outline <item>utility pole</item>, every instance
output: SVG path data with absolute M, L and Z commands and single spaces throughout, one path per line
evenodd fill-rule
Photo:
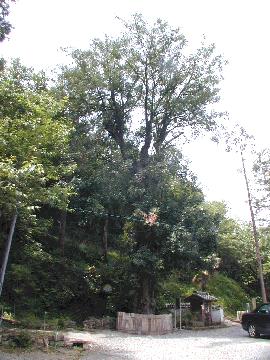
M 258 236 L 254 213 L 251 198 L 251 196 L 249 184 L 246 171 L 245 162 L 242 149 L 240 151 L 242 163 L 243 170 L 246 186 L 248 198 L 249 207 L 250 211 L 253 234 L 255 244 L 258 273 L 260 283 L 262 298 L 263 302 L 266 303 L 267 301 L 265 286 L 263 275 L 263 269 L 260 250 L 260 246 Z
M 4 254 L 2 266 L 0 272 L 0 298 L 1 296 L 3 286 L 6 269 L 8 261 L 9 255 L 10 250 L 14 232 L 17 219 L 17 209 L 15 213 L 13 216 L 13 217 L 9 233 L 8 237 Z

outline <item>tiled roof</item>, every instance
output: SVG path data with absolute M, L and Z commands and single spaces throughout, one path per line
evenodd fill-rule
M 198 291 L 195 292 L 190 296 L 186 298 L 186 300 L 192 298 L 192 297 L 196 297 L 206 301 L 216 301 L 217 299 L 217 298 L 213 296 L 206 292 Z

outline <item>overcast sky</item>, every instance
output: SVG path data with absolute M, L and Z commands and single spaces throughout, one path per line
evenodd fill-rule
M 256 137 L 257 149 L 269 146 L 269 95 L 270 73 L 269 28 L 270 0 L 168 0 L 164 1 L 144 0 L 105 0 L 101 1 L 81 0 L 19 0 L 11 9 L 10 20 L 14 27 L 9 40 L 0 44 L 0 51 L 4 57 L 20 57 L 23 63 L 40 69 L 51 68 L 66 61 L 59 47 L 86 48 L 91 38 L 103 36 L 104 33 L 117 34 L 121 27 L 115 16 L 119 16 L 126 19 L 135 12 L 140 12 L 150 21 L 158 17 L 168 21 L 173 26 L 180 27 L 192 47 L 198 45 L 204 34 L 208 41 L 216 44 L 217 49 L 229 62 L 224 72 L 221 95 L 221 108 L 229 112 L 231 122 L 238 122 Z M 208 200 L 225 200 L 231 209 L 231 215 L 243 219 L 249 219 L 243 176 L 237 170 L 242 166 L 237 154 L 225 153 L 224 148 L 215 144 L 209 144 L 209 140 L 201 139 L 189 145 L 185 150 L 192 162 L 192 169 L 196 173 Z

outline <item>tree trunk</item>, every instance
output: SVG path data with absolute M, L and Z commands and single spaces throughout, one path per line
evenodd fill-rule
M 106 217 L 103 230 L 103 236 L 102 240 L 103 250 L 103 255 L 105 260 L 107 260 L 108 243 L 108 227 L 109 221 L 108 217 Z
M 248 198 L 249 207 L 250 211 L 252 226 L 256 252 L 257 266 L 258 274 L 260 283 L 262 298 L 263 302 L 266 303 L 267 301 L 265 286 L 263 275 L 263 268 L 261 259 L 260 246 L 259 242 L 257 229 L 253 209 L 250 190 L 249 188 L 249 184 L 246 172 L 245 163 L 243 155 L 243 153 L 241 150 L 241 157 L 244 175 L 246 186 Z
M 141 291 L 140 312 L 142 312 L 144 314 L 152 314 L 153 312 L 153 295 L 150 282 L 150 278 L 148 277 L 144 277 L 141 282 Z
M 66 228 L 67 211 L 65 210 L 61 210 L 60 212 L 59 229 L 59 244 L 61 251 L 62 255 L 64 255 L 65 240 Z
M 1 296 L 4 280 L 5 274 L 9 256 L 11 245 L 16 224 L 17 218 L 17 210 L 16 212 L 13 216 L 13 217 L 9 233 L 8 237 L 4 254 L 3 259 L 0 275 L 0 296 Z

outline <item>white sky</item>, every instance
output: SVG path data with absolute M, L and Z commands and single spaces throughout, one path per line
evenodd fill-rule
M 23 63 L 38 69 L 53 67 L 66 60 L 59 47 L 86 48 L 91 38 L 101 36 L 105 33 L 116 34 L 121 28 L 115 16 L 126 18 L 138 11 L 151 20 L 160 17 L 174 26 L 180 27 L 192 46 L 198 43 L 204 33 L 209 42 L 216 42 L 217 50 L 230 62 L 223 74 L 225 79 L 222 85 L 222 108 L 229 112 L 231 122 L 239 122 L 251 133 L 255 135 L 258 149 L 269 146 L 269 108 L 268 104 L 270 77 L 270 55 L 269 46 L 270 24 L 269 20 L 270 8 L 270 0 L 168 0 L 164 1 L 146 0 L 105 0 L 101 1 L 81 0 L 19 0 L 11 9 L 10 20 L 15 28 L 10 35 L 10 40 L 0 44 L 0 52 L 5 57 L 20 57 Z M 241 165 L 238 155 L 225 153 L 223 148 L 202 139 L 188 146 L 186 150 L 192 162 L 192 169 L 197 174 L 208 200 L 225 200 L 231 209 L 232 216 L 244 219 L 249 219 L 243 176 L 238 171 Z

